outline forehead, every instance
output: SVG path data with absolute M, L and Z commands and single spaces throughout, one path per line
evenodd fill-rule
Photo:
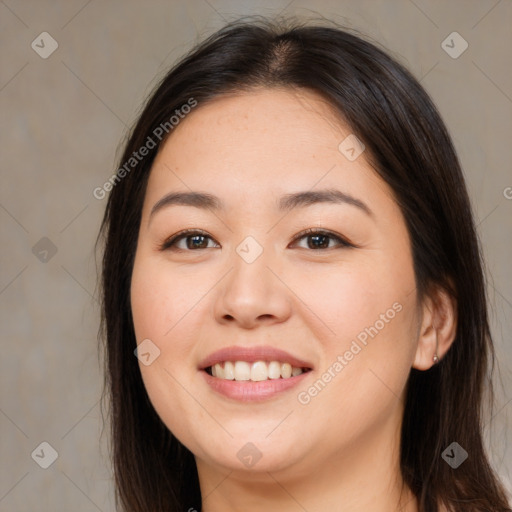
M 352 136 L 350 129 L 335 110 L 323 98 L 311 91 L 284 89 L 261 89 L 218 98 L 203 105 L 200 104 L 176 126 L 155 159 L 148 184 L 147 195 L 150 201 L 155 201 L 163 194 L 174 188 L 181 190 L 207 190 L 217 195 L 233 199 L 237 197 L 251 200 L 302 190 L 341 187 L 345 193 L 372 195 L 380 193 L 390 197 L 390 190 L 367 162 L 364 152 L 354 160 L 349 160 L 339 145 Z
M 287 159 L 291 157 L 290 152 L 296 154 L 298 159 L 316 147 L 337 152 L 337 142 L 342 135 L 349 132 L 331 106 L 316 94 L 306 90 L 278 89 L 259 89 L 250 92 L 246 92 L 219 97 L 203 105 L 199 104 L 175 129 L 164 146 L 164 150 L 170 146 L 173 150 L 183 145 L 198 155 L 209 153 L 214 149 L 220 156 L 238 158 L 269 155 L 275 158 L 287 150 Z

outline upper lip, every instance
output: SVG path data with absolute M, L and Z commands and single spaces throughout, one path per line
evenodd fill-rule
M 212 353 L 200 362 L 199 367 L 202 370 L 221 362 L 229 361 L 233 362 L 238 361 L 254 362 L 259 361 L 276 361 L 284 363 L 289 363 L 292 367 L 313 369 L 312 364 L 296 357 L 283 350 L 277 349 L 270 346 L 255 346 L 251 347 L 231 346 L 219 350 Z

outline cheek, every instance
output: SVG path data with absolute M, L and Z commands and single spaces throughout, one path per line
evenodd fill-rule
M 197 310 L 201 302 L 211 285 L 207 275 L 201 272 L 186 273 L 170 266 L 168 262 L 160 261 L 150 258 L 141 258 L 140 263 L 136 260 L 133 271 L 131 287 L 131 302 L 134 326 L 138 342 L 145 338 L 159 340 L 162 350 L 168 344 L 167 340 L 173 339 L 173 347 L 178 349 L 180 337 L 176 337 L 175 333 L 197 316 Z
M 314 276 L 300 279 L 300 294 L 306 304 L 316 315 L 310 327 L 316 333 L 325 332 L 317 338 L 323 344 L 323 356 L 319 370 L 319 378 L 313 385 L 300 390 L 299 401 L 313 417 L 338 419 L 343 425 L 335 428 L 348 429 L 345 433 L 348 439 L 352 435 L 345 418 L 355 419 L 358 425 L 365 425 L 369 428 L 390 413 L 400 403 L 398 398 L 402 395 L 414 356 L 417 319 L 415 281 L 412 262 L 404 256 L 395 255 L 394 260 L 384 255 L 381 259 L 373 259 L 372 265 L 365 265 L 363 258 L 360 264 L 350 266 L 350 270 L 345 270 L 342 264 L 336 272 L 325 266 L 325 270 L 319 267 Z
M 389 261 L 384 255 L 379 259 L 362 258 L 358 261 L 341 261 L 335 265 L 331 264 L 283 268 L 281 275 L 283 280 L 300 299 L 297 303 L 301 320 L 308 319 L 309 326 L 329 353 L 338 353 L 350 348 L 350 342 L 358 336 L 362 342 L 377 334 L 383 339 L 396 339 L 394 346 L 401 340 L 407 339 L 412 341 L 412 337 L 400 335 L 404 328 L 409 332 L 411 316 L 414 316 L 415 280 L 412 265 L 409 261 Z
M 158 347 L 159 353 L 158 358 L 149 366 L 140 364 L 141 373 L 150 398 L 156 408 L 161 409 L 158 405 L 161 400 L 173 403 L 179 394 L 177 383 L 172 377 L 173 376 L 185 385 L 185 379 L 190 379 L 190 368 L 192 364 L 191 353 L 194 347 L 193 337 L 197 335 L 198 309 L 205 284 L 195 283 L 181 277 L 179 272 L 171 272 L 169 266 L 157 261 L 153 258 L 141 258 L 139 262 L 135 262 L 131 286 L 131 303 L 134 327 L 137 343 L 148 339 Z

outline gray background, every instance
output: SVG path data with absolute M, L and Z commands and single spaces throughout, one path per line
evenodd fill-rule
M 511 490 L 512 456 L 510 423 L 512 390 L 512 325 L 511 246 L 512 192 L 512 76 L 510 63 L 512 4 L 510 0 L 453 1 L 429 0 L 355 1 L 243 1 L 225 0 L 159 1 L 65 1 L 5 0 L 0 2 L 1 65 L 0 82 L 2 191 L 0 205 L 2 247 L 0 289 L 2 342 L 0 376 L 0 511 L 113 511 L 113 490 L 107 454 L 107 429 L 103 433 L 99 400 L 102 384 L 96 337 L 98 325 L 97 278 L 93 246 L 106 200 L 96 200 L 91 193 L 115 171 L 121 140 L 155 81 L 187 48 L 225 23 L 243 14 L 298 14 L 302 16 L 323 16 L 361 31 L 380 43 L 409 68 L 433 97 L 449 127 L 464 167 L 488 267 L 492 325 L 497 351 L 501 378 L 492 425 L 485 428 L 495 466 Z M 59 43 L 56 51 L 44 60 L 30 45 L 45 30 Z M 470 45 L 457 59 L 449 56 L 441 45 L 454 30 Z M 49 461 L 50 450 L 35 449 L 45 440 L 58 452 L 58 459 L 46 470 L 35 462 Z M 460 51 L 461 40 L 452 43 Z

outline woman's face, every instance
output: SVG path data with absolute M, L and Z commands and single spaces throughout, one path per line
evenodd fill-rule
M 265 89 L 200 104 L 176 127 L 156 158 L 148 182 L 131 285 L 131 300 L 137 344 L 145 341 L 139 351 L 141 373 L 152 404 L 169 430 L 194 453 L 199 468 L 305 473 L 327 463 L 360 454 L 397 438 L 402 412 L 402 395 L 415 354 L 420 319 L 409 239 L 403 217 L 388 185 L 372 170 L 350 132 L 320 97 L 308 91 Z M 201 232 L 182 235 L 173 244 L 165 242 L 184 229 Z M 208 194 L 207 199 L 192 195 Z

